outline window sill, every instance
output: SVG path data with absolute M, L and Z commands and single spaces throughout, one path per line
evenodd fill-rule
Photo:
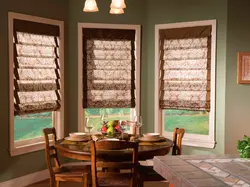
M 183 137 L 182 143 L 183 145 L 188 146 L 196 147 L 209 148 L 214 149 L 216 144 L 216 142 L 214 141 L 205 140 L 195 139 L 184 139 Z
M 215 148 L 216 142 L 211 140 L 205 139 L 196 139 L 198 138 L 194 139 L 196 138 L 183 137 L 182 141 L 182 145 L 194 147 L 208 148 L 212 148 L 211 149 Z M 172 139 L 172 136 L 166 136 L 167 138 Z
M 11 150 L 10 149 L 10 154 L 11 156 L 15 156 L 24 154 L 37 151 L 45 149 L 45 142 L 43 141 L 41 142 L 39 142 L 31 144 L 20 146 L 16 147 Z

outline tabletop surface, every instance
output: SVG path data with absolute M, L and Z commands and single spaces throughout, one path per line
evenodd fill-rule
M 242 159 L 235 155 L 183 155 L 181 156 L 159 156 L 154 158 L 154 169 L 176 187 L 210 187 L 214 186 L 219 187 L 226 187 L 230 186 L 237 187 L 250 187 L 250 159 Z
M 171 146 L 172 148 L 173 143 L 171 140 L 167 139 L 165 141 L 159 142 L 139 142 L 139 147 L 138 151 L 139 159 L 143 160 L 153 158 L 153 156 L 160 155 L 164 155 L 169 153 Z M 63 153 L 68 152 L 72 154 L 85 156 L 84 161 L 88 156 L 90 159 L 90 144 L 87 142 L 73 142 L 62 140 L 58 140 L 55 145 L 59 152 Z M 120 159 L 122 156 L 127 157 L 128 155 L 132 155 L 132 154 L 131 150 L 117 150 L 112 153 L 114 154 L 109 156 L 114 156 L 119 155 Z

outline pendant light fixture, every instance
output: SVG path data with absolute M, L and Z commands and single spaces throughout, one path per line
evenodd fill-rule
M 86 0 L 85 3 L 85 5 L 83 11 L 86 12 L 95 12 L 99 11 L 98 6 L 97 8 L 97 4 L 95 0 Z
M 126 8 L 126 4 L 125 4 L 124 0 L 112 0 L 110 7 L 111 8 L 122 9 Z
M 124 10 L 121 8 L 111 8 L 110 10 L 110 14 L 124 14 Z
M 124 14 L 124 8 L 126 8 L 126 5 L 124 0 L 112 0 L 110 6 L 110 14 Z M 83 11 L 86 12 L 95 12 L 99 11 L 97 4 L 95 0 L 86 0 L 85 3 L 85 5 Z

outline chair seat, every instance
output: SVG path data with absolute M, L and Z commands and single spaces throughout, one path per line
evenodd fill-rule
M 117 177 L 113 178 L 109 177 L 107 178 L 97 178 L 98 182 L 99 185 L 97 186 L 102 186 L 104 187 L 106 186 L 113 187 L 111 186 L 116 187 L 120 187 L 124 186 L 129 187 L 131 181 L 130 178 L 126 177 Z
M 154 172 L 153 166 L 144 166 L 140 165 L 138 168 L 138 172 L 140 180 L 147 181 L 165 181 L 166 179 L 164 178 L 155 171 Z
M 76 177 L 79 178 L 88 177 L 86 176 L 90 175 L 91 170 L 91 166 L 89 165 L 73 165 L 71 166 L 66 166 L 68 167 L 63 166 L 59 168 L 55 168 L 55 170 L 54 168 L 55 174 L 56 179 L 57 177 L 62 178 L 72 178 Z

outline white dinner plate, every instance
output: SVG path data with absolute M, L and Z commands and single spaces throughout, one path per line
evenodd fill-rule
M 113 138 L 105 138 L 100 141 L 119 141 L 119 139 Z
M 165 137 L 151 138 L 142 137 L 138 139 L 141 141 L 150 142 L 155 142 L 162 141 L 166 139 Z
M 88 136 L 88 137 L 81 138 L 77 138 L 73 137 L 75 138 L 71 137 L 65 137 L 65 140 L 72 141 L 78 141 L 76 142 L 81 141 L 88 141 L 92 139 Z
M 69 136 L 73 138 L 85 138 L 89 135 L 87 133 L 81 132 L 71 132 L 73 133 L 69 133 Z

